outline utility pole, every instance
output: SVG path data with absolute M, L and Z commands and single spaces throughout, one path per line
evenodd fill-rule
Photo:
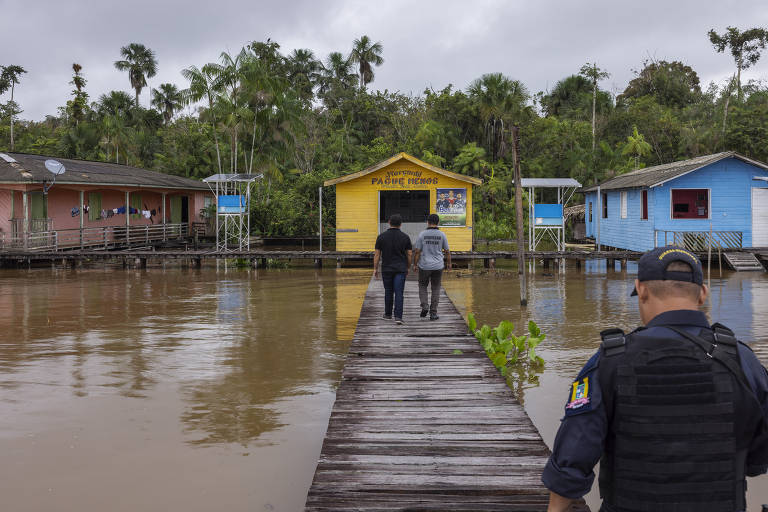
M 513 159 L 515 186 L 516 233 L 517 239 L 517 249 L 518 271 L 520 282 L 520 302 L 521 306 L 527 306 L 527 293 L 526 268 L 524 250 L 524 228 L 522 198 L 522 192 L 519 147 L 519 128 L 516 124 L 511 127 L 512 139 Z

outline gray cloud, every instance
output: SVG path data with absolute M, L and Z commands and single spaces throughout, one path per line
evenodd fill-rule
M 679 59 L 694 67 L 705 86 L 708 81 L 722 82 L 734 72 L 731 56 L 714 53 L 705 33 L 711 28 L 768 26 L 768 10 L 762 0 L 707 2 L 684 0 L 635 3 L 598 0 L 587 2 L 544 0 L 529 2 L 494 0 L 460 1 L 310 1 L 265 2 L 238 0 L 193 3 L 176 0 L 137 0 L 130 2 L 75 0 L 63 1 L 0 0 L 3 29 L 0 33 L 0 64 L 20 64 L 28 70 L 16 94 L 24 112 L 21 117 L 40 120 L 70 99 L 71 63 L 79 62 L 88 81 L 87 90 L 92 100 L 111 89 L 130 91 L 127 75 L 114 69 L 113 62 L 119 58 L 119 48 L 131 42 L 140 42 L 157 51 L 159 74 L 150 81 L 150 88 L 166 81 L 186 86 L 180 74 L 181 68 L 218 60 L 221 51 L 237 52 L 245 43 L 270 37 L 280 43 L 285 54 L 298 47 L 309 47 L 322 59 L 331 51 L 349 51 L 353 39 L 365 34 L 383 43 L 385 64 L 376 70 L 375 88 L 420 93 L 427 87 L 441 88 L 450 83 L 461 89 L 483 73 L 499 71 L 524 82 L 532 92 L 549 89 L 561 78 L 575 72 L 587 61 L 595 61 L 613 75 L 602 86 L 620 93 L 646 58 Z M 768 76 L 768 55 L 744 76 L 761 79 Z M 143 90 L 142 103 L 147 104 L 150 90 Z

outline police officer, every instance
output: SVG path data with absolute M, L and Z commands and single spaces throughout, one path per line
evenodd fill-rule
M 746 510 L 746 476 L 757 476 L 768 471 L 768 374 L 749 348 L 735 338 L 731 330 L 719 324 L 709 325 L 705 315 L 697 309 L 705 302 L 708 293 L 699 259 L 681 247 L 667 246 L 646 252 L 639 261 L 633 296 L 637 294 L 642 327 L 627 335 L 616 328 L 601 332 L 602 346 L 583 368 L 569 390 L 564 416 L 554 443 L 553 452 L 543 472 L 542 481 L 551 492 L 548 511 L 565 511 L 590 490 L 594 479 L 594 466 L 600 461 L 599 485 L 603 511 L 733 512 Z

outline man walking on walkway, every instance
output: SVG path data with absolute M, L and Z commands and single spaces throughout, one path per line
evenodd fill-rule
M 412 246 L 410 237 L 401 231 L 402 219 L 399 214 L 393 214 L 389 220 L 390 228 L 378 236 L 375 244 L 374 267 L 374 275 L 378 280 L 379 274 L 379 264 L 381 260 L 381 272 L 385 293 L 385 312 L 383 318 L 392 319 L 394 305 L 394 317 L 397 324 L 403 324 L 403 297 L 405 281 L 412 258 Z
M 415 244 L 414 271 L 418 268 L 419 295 L 421 306 L 421 318 L 426 317 L 428 313 L 430 320 L 437 320 L 439 317 L 437 313 L 441 284 L 442 274 L 444 267 L 449 271 L 451 267 L 451 255 L 446 235 L 438 229 L 439 216 L 435 214 L 430 214 L 427 220 L 428 228 L 421 232 Z M 431 281 L 431 302 L 428 302 L 428 292 L 427 288 Z M 444 264 L 444 250 L 446 263 Z

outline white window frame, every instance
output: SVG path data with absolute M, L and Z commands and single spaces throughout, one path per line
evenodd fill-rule
M 670 188 L 669 211 L 669 216 L 670 220 L 679 221 L 687 221 L 708 220 L 712 218 L 712 199 L 711 188 L 707 187 L 679 187 L 675 188 Z M 673 190 L 707 190 L 707 217 L 687 218 L 675 218 L 673 215 Z
M 624 191 L 620 191 L 620 219 L 627 219 L 628 201 L 628 193 L 625 189 Z

